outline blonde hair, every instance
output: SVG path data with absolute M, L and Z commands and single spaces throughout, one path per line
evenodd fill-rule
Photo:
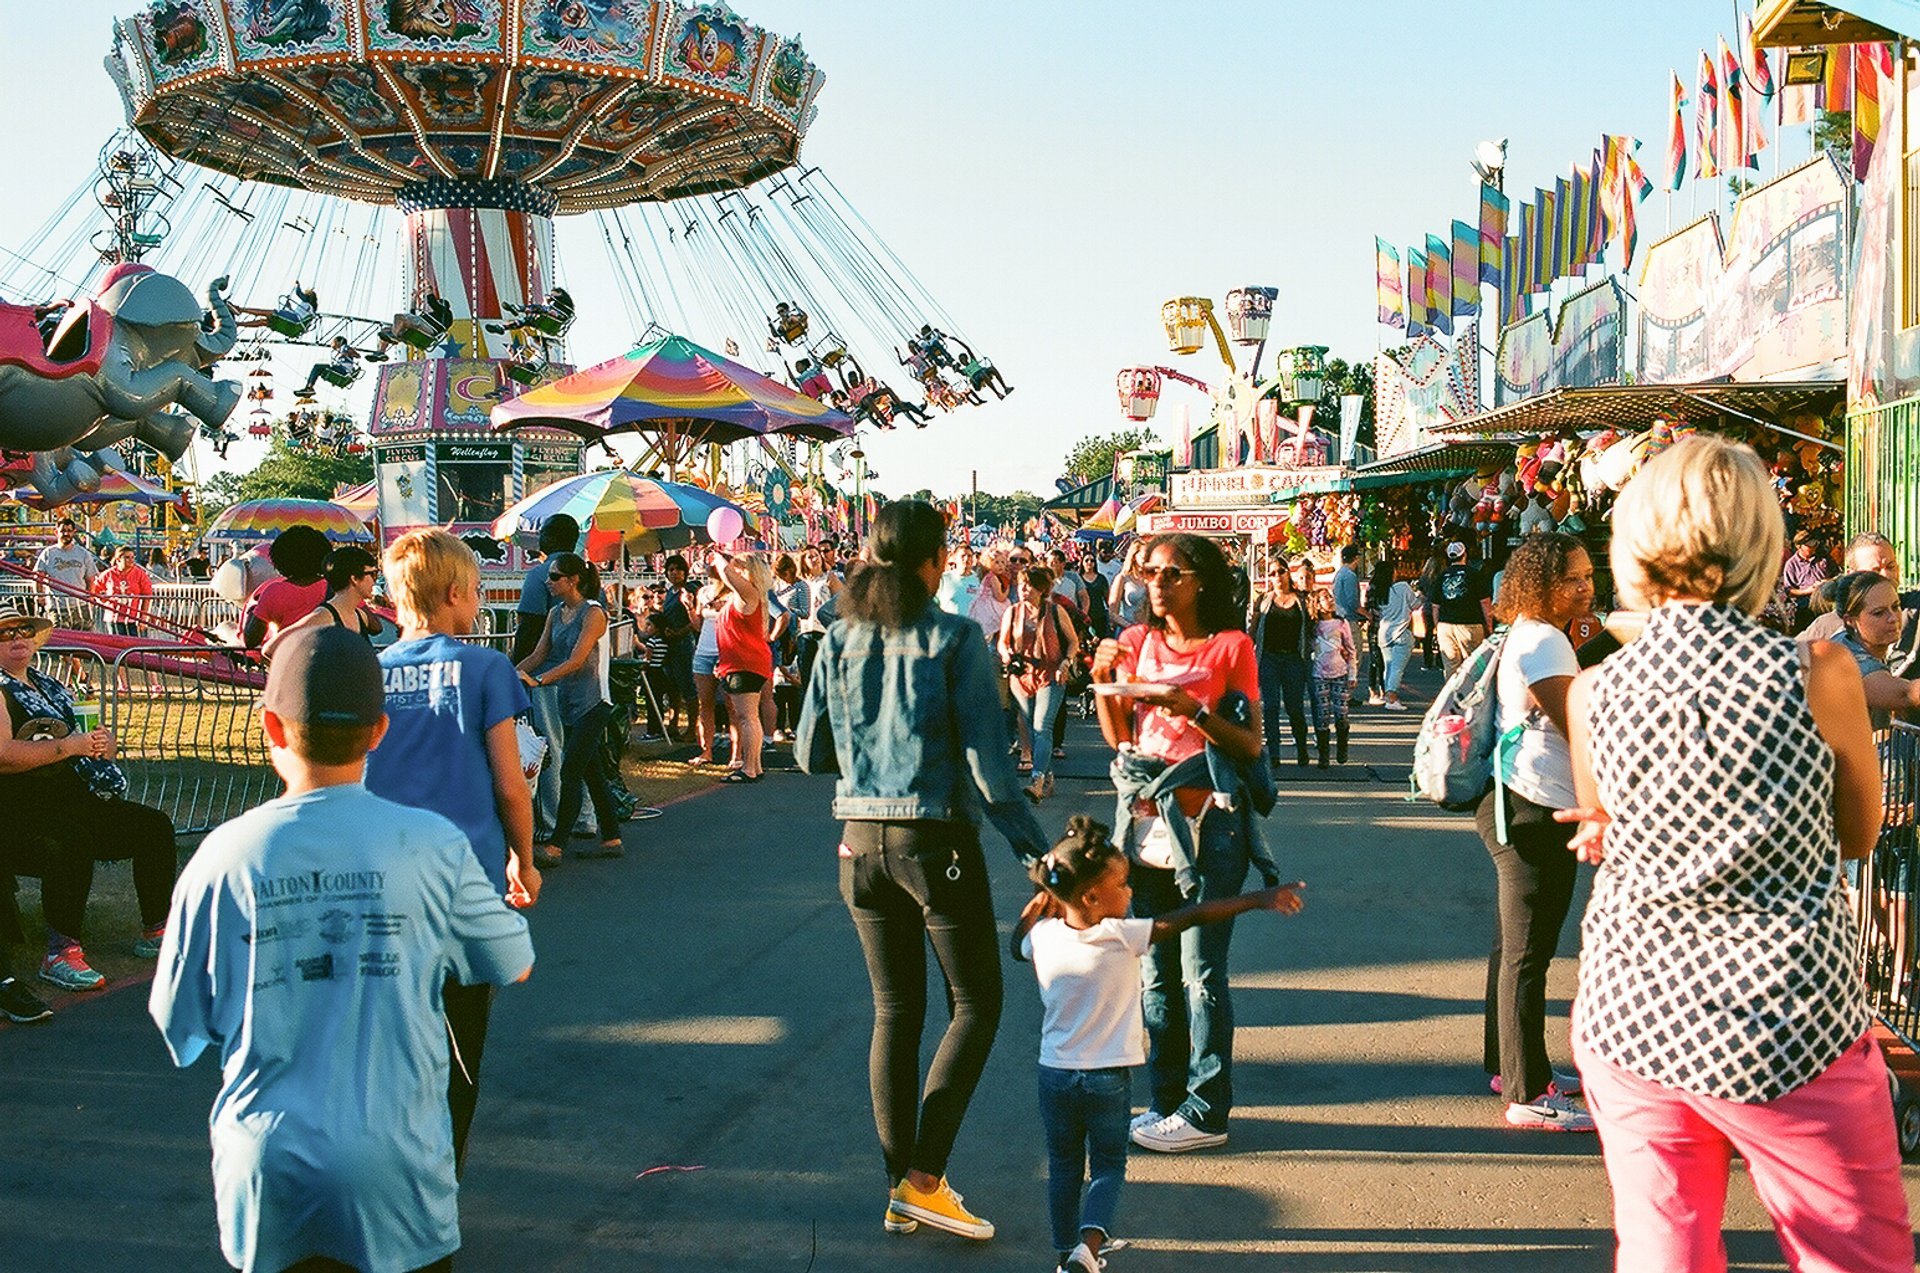
M 764 596 L 770 593 L 775 580 L 775 574 L 765 555 L 758 553 L 750 553 L 741 558 L 741 563 L 757 590 Z
M 1771 598 L 1782 565 L 1785 543 L 1784 521 L 1764 463 L 1750 447 L 1704 433 L 1683 439 L 1643 466 L 1621 492 L 1614 510 L 1610 560 L 1617 590 L 1631 607 L 1648 609 L 1670 599 L 1688 599 L 1732 606 L 1756 615 Z
M 421 528 L 403 534 L 384 552 L 384 573 L 398 607 L 423 618 L 429 618 L 444 607 L 454 586 L 479 580 L 479 559 L 471 547 L 444 529 Z

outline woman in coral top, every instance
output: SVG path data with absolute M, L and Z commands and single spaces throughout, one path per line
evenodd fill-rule
M 1114 769 L 1118 785 L 1143 788 L 1132 802 L 1132 824 L 1121 833 L 1135 863 L 1131 875 L 1136 915 L 1151 918 L 1193 903 L 1238 894 L 1253 860 L 1248 801 L 1229 808 L 1218 800 L 1204 764 L 1187 766 L 1168 795 L 1158 795 L 1161 778 L 1212 749 L 1234 764 L 1259 760 L 1262 748 L 1257 652 L 1241 627 L 1230 568 L 1217 545 L 1200 537 L 1175 534 L 1151 541 L 1140 574 L 1147 586 L 1148 617 L 1098 648 L 1092 672 L 1095 682 L 1134 681 L 1165 685 L 1159 692 L 1134 697 L 1100 696 L 1101 731 L 1122 756 Z M 1159 1152 L 1180 1152 L 1224 1144 L 1231 1101 L 1232 1015 L 1227 960 L 1232 924 L 1221 923 L 1187 931 L 1149 954 L 1144 972 L 1143 1009 L 1149 1035 L 1150 1108 L 1132 1122 L 1133 1143 Z

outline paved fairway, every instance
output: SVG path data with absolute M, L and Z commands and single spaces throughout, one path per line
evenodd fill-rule
M 993 1243 L 881 1232 L 884 1184 L 866 1098 L 869 997 L 852 928 L 838 897 L 827 782 L 779 773 L 753 789 L 716 789 L 631 828 L 624 862 L 576 862 L 553 874 L 532 919 L 539 961 L 531 983 L 503 992 L 496 1008 L 463 1203 L 463 1270 L 780 1271 L 947 1270 L 1035 1273 L 1050 1267 L 1033 1073 L 1040 1012 L 1029 970 L 1010 963 L 1000 1038 L 950 1167 L 954 1182 L 1000 1231 Z M 1136 1247 L 1113 1257 L 1115 1273 L 1293 1270 L 1603 1270 L 1610 1267 L 1607 1190 L 1594 1138 L 1505 1131 L 1479 1068 L 1480 1004 L 1491 912 L 1492 872 L 1467 820 L 1404 801 L 1402 778 L 1412 719 L 1360 711 L 1356 766 L 1331 779 L 1289 783 L 1268 830 L 1287 874 L 1308 880 L 1309 909 L 1299 917 L 1248 916 L 1235 934 L 1238 1105 L 1225 1151 L 1132 1159 L 1121 1227 Z M 0 1267 L 24 1272 L 218 1269 L 204 1121 L 217 1076 L 211 1064 L 175 1073 L 145 1015 L 143 987 L 69 1007 L 48 1027 L 1 1029 Z M 1091 727 L 1076 723 L 1059 795 L 1041 810 L 1050 830 L 1075 811 L 1111 815 L 1103 752 Z M 1734 1181 L 1728 1248 L 1739 1269 L 1785 1267 L 1749 1184 Z M 1004 927 L 1029 892 L 1002 842 L 987 851 Z M 1565 1010 L 1576 970 L 1568 958 L 1551 981 L 1555 1055 L 1564 1062 Z

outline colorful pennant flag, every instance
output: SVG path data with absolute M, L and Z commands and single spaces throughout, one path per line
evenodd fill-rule
M 1552 267 L 1554 252 L 1554 195 L 1536 187 L 1530 290 L 1536 292 L 1548 290 L 1556 275 Z
M 1697 158 L 1697 176 L 1706 180 L 1719 175 L 1719 87 L 1712 59 L 1703 49 L 1699 55 L 1697 86 L 1695 101 L 1695 154 Z
M 1637 250 L 1637 232 L 1636 213 L 1638 203 L 1651 193 L 1652 186 L 1632 153 L 1638 143 L 1629 137 L 1610 135 L 1605 138 L 1602 187 L 1609 237 L 1618 237 L 1622 245 L 1622 269 L 1629 268 Z
M 1536 247 L 1538 219 L 1538 207 L 1530 202 L 1521 206 L 1517 237 L 1519 241 L 1515 269 L 1509 280 L 1511 294 L 1518 300 L 1537 290 L 1536 279 L 1538 270 Z
M 1721 97 L 1722 114 L 1719 131 L 1720 151 L 1719 158 L 1721 170 L 1729 172 L 1753 166 L 1754 157 L 1747 153 L 1747 130 L 1742 75 L 1739 60 L 1721 35 L 1718 39 L 1719 64 L 1722 72 Z
M 1510 202 L 1504 194 L 1491 185 L 1482 183 L 1479 222 L 1480 244 L 1479 280 L 1497 294 L 1503 290 L 1507 259 L 1504 252 Z
M 1420 251 L 1409 247 L 1406 254 L 1407 264 L 1406 307 L 1407 311 L 1407 334 L 1410 340 L 1426 334 L 1430 329 L 1427 281 L 1427 260 Z
M 1481 243 L 1477 226 L 1455 219 L 1451 225 L 1451 316 L 1456 317 L 1470 316 L 1479 313 Z
M 1591 155 L 1585 176 L 1588 195 L 1586 206 L 1586 262 L 1602 263 L 1606 244 L 1605 223 L 1601 205 L 1602 180 L 1604 172 L 1603 148 L 1596 148 Z
M 1777 121 L 1779 125 L 1811 124 L 1818 86 L 1810 84 L 1797 85 L 1782 85 L 1775 94 L 1775 100 L 1778 108 Z
M 1880 132 L 1882 96 L 1887 87 L 1883 79 L 1892 75 L 1892 60 L 1889 46 L 1883 42 L 1854 45 L 1853 89 L 1854 99 L 1852 114 L 1854 133 L 1853 156 L 1853 173 L 1856 181 L 1864 179 Z
M 1856 58 L 1852 54 L 1853 46 L 1828 46 L 1824 77 L 1820 86 L 1816 105 L 1820 110 L 1835 111 L 1847 111 L 1853 108 L 1853 69 Z
M 1405 329 L 1406 321 L 1401 274 L 1401 260 L 1396 251 L 1383 239 L 1376 235 L 1376 283 L 1378 314 L 1378 322 L 1382 325 L 1399 329 Z
M 1550 219 L 1551 231 L 1549 265 L 1549 282 L 1567 275 L 1571 272 L 1570 251 L 1572 208 L 1572 197 L 1568 177 L 1555 178 L 1555 187 L 1548 207 L 1552 209 Z
M 1675 70 L 1671 75 L 1671 118 L 1668 150 L 1669 168 L 1668 191 L 1677 191 L 1681 189 L 1687 173 L 1687 140 L 1684 113 L 1686 99 L 1684 85 Z
M 1521 284 L 1521 237 L 1516 234 L 1506 236 L 1502 246 L 1501 285 L 1501 322 L 1504 326 L 1519 320 L 1524 293 Z
M 1436 235 L 1428 234 L 1426 238 L 1426 298 L 1431 326 L 1442 335 L 1452 335 L 1451 274 L 1450 249 L 1448 242 Z

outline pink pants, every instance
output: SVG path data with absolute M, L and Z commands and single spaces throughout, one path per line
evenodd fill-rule
M 1585 1048 L 1576 1030 L 1573 1051 L 1598 1130 L 1613 1196 L 1617 1273 L 1724 1273 L 1728 1263 L 1721 1230 L 1732 1153 L 1744 1157 L 1759 1198 L 1768 1211 L 1790 1268 L 1799 1273 L 1914 1273 L 1914 1253 L 1884 1061 L 1871 1036 L 1864 1036 L 1816 1079 L 1782 1098 L 1762 1104 L 1744 1104 L 1678 1091 L 1618 1069 Z

